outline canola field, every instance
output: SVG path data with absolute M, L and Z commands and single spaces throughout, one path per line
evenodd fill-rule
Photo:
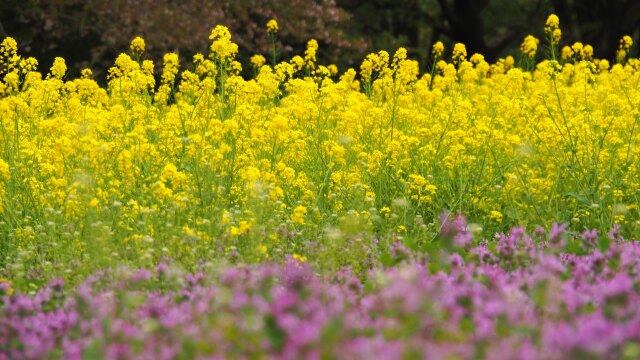
M 527 35 L 518 53 L 489 64 L 481 54 L 468 54 L 462 43 L 450 49 L 436 42 L 425 73 L 402 47 L 393 54 L 381 51 L 367 55 L 358 69 L 343 70 L 317 63 L 318 42 L 310 40 L 304 53 L 287 60 L 279 59 L 276 52 L 251 57 L 251 78 L 242 77 L 237 46 L 227 28 L 217 25 L 210 34 L 210 52 L 187 58 L 167 53 L 159 70 L 145 56 L 145 40 L 138 38 L 116 59 L 103 86 L 86 68 L 78 78 L 69 78 L 64 59 L 57 57 L 49 72 L 39 73 L 37 59 L 20 57 L 16 40 L 7 37 L 0 45 L 0 359 L 82 358 L 139 359 L 243 358 L 484 359 L 636 358 L 640 356 L 640 247 L 640 169 L 640 59 L 630 58 L 631 37 L 622 37 L 616 59 L 605 60 L 588 44 L 563 45 L 559 19 L 552 14 L 545 25 L 546 40 Z M 277 22 L 267 23 L 269 37 L 277 38 Z

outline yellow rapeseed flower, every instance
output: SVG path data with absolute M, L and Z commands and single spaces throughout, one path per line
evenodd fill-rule
M 251 63 L 254 68 L 259 69 L 266 63 L 266 60 L 264 56 L 259 54 L 255 54 L 257 55 L 253 55 L 250 60 Z
M 0 158 L 0 180 L 6 180 L 10 179 L 10 168 L 7 162 Z
M 278 30 L 278 24 L 276 20 L 275 19 L 271 19 L 267 22 L 266 26 L 267 32 L 271 34 L 275 34 Z
M 554 14 L 552 14 L 548 16 L 548 17 L 545 24 L 545 32 L 548 34 L 552 33 L 555 29 L 559 28 L 560 24 L 560 21 L 558 16 Z
M 217 25 L 211 32 L 209 38 L 212 42 L 210 49 L 212 56 L 220 61 L 232 61 L 238 51 L 238 45 L 232 42 L 231 37 L 232 37 L 227 27 L 221 25 Z
M 496 210 L 492 210 L 489 214 L 489 218 L 499 223 L 502 223 L 503 219 L 503 214 L 500 212 Z
M 60 57 L 55 57 L 53 64 L 50 70 L 50 74 L 53 78 L 62 79 L 65 75 L 67 71 L 67 67 L 64 59 Z
M 524 39 L 520 47 L 520 51 L 527 57 L 531 59 L 533 59 L 535 56 L 538 48 L 539 40 L 535 37 L 531 35 L 527 35 Z
M 10 37 L 6 37 L 0 44 L 0 55 L 1 55 L 6 58 L 6 57 L 10 57 L 16 54 L 17 52 L 18 47 L 17 46 L 17 42 L 14 38 Z
M 304 60 L 305 60 L 305 64 L 311 68 L 315 67 L 316 60 L 316 56 L 318 49 L 318 42 L 314 39 L 312 39 L 307 42 L 307 47 L 305 51 L 305 55 Z
M 92 77 L 93 73 L 92 69 L 86 68 L 81 71 L 81 77 L 85 79 L 90 79 Z
M 432 47 L 432 55 L 437 58 L 441 58 L 445 50 L 444 44 L 440 41 L 437 41 Z
M 291 216 L 291 220 L 294 224 L 301 225 L 305 224 L 305 216 L 307 213 L 307 209 L 305 206 L 299 205 L 294 210 Z
M 454 64 L 459 64 L 464 61 L 466 60 L 467 54 L 466 48 L 464 44 L 460 43 L 456 43 L 454 46 L 452 54 L 452 60 Z
M 562 33 L 560 29 L 560 21 L 557 15 L 551 13 L 547 19 L 545 25 L 544 31 L 547 36 L 551 41 L 553 46 L 554 45 L 558 44 L 561 38 Z
M 143 53 L 145 50 L 145 42 L 143 38 L 138 36 L 131 41 L 130 46 L 131 51 L 135 53 Z
M 628 55 L 629 51 L 629 50 L 633 44 L 633 41 L 631 37 L 627 35 L 624 35 L 620 40 L 618 48 L 616 55 L 616 59 L 618 63 L 623 63 L 626 59 Z
M 47 229 L 54 231 L 76 256 L 82 268 L 94 260 L 77 226 L 85 224 L 106 251 L 144 256 L 141 262 L 154 261 L 168 254 L 177 261 L 191 262 L 202 256 L 227 256 L 251 261 L 294 254 L 301 259 L 322 259 L 301 245 L 326 230 L 328 241 L 350 240 L 359 248 L 375 233 L 386 239 L 399 232 L 407 239 L 437 230 L 433 221 L 444 207 L 462 209 L 477 221 L 476 232 L 502 231 L 516 224 L 533 224 L 543 217 L 575 222 L 578 229 L 620 222 L 636 237 L 633 225 L 640 221 L 638 209 L 629 207 L 640 190 L 640 132 L 632 131 L 638 115 L 640 59 L 627 59 L 632 41 L 623 38 L 619 48 L 625 52 L 620 64 L 593 57 L 594 48 L 578 42 L 564 48 L 566 62 L 559 62 L 558 47 L 553 45 L 553 58 L 533 63 L 540 45 L 533 36 L 524 39 L 518 64 L 511 55 L 490 64 L 482 54 L 470 54 L 458 43 L 451 59 L 444 57 L 444 44 L 433 44 L 433 69 L 420 74 L 418 63 L 402 48 L 391 57 L 386 50 L 368 54 L 358 70 L 349 69 L 339 74 L 336 67 L 318 62 L 318 41 L 310 41 L 306 52 L 267 66 L 264 57 L 254 56 L 255 78 L 236 76 L 240 68 L 229 30 L 219 26 L 212 31 L 211 52 L 183 60 L 176 54 L 166 54 L 161 72 L 128 50 L 118 55 L 104 85 L 97 83 L 87 68 L 80 78 L 70 78 L 62 60 L 58 60 L 47 79 L 37 72 L 37 60 L 19 57 L 15 40 L 5 39 L 0 46 L 0 133 L 4 149 L 0 153 L 0 210 L 20 221 L 4 221 L 3 231 L 16 241 L 7 242 L 9 253 L 22 256 L 6 258 L 7 266 L 37 263 L 42 252 L 56 251 Z M 584 169 L 612 183 L 592 186 L 566 170 Z M 549 37 L 559 30 L 559 19 L 551 17 L 547 24 Z M 587 188 L 597 203 L 582 203 Z M 593 141 L 607 139 L 594 150 Z
M 633 45 L 633 41 L 631 37 L 629 35 L 625 35 L 620 39 L 620 43 L 619 48 L 627 50 Z

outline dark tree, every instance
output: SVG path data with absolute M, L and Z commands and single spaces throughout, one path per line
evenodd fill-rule
M 640 0 L 321 0 L 54 0 L 0 0 L 0 37 L 15 36 L 23 54 L 40 59 L 40 69 L 46 71 L 55 56 L 64 56 L 73 72 L 90 65 L 101 78 L 118 53 L 128 50 L 129 41 L 138 34 L 147 40 L 147 55 L 159 62 L 165 52 L 177 51 L 184 60 L 196 52 L 207 52 L 209 31 L 217 24 L 228 25 L 240 49 L 240 58 L 245 60 L 255 53 L 268 54 L 270 45 L 264 27 L 269 18 L 276 18 L 280 26 L 278 48 L 283 58 L 302 52 L 308 39 L 315 38 L 320 42 L 319 61 L 336 62 L 343 71 L 348 66 L 357 67 L 368 52 L 384 49 L 391 53 L 401 46 L 406 47 L 411 57 L 418 59 L 425 70 L 431 46 L 437 41 L 443 41 L 450 51 L 453 42 L 463 42 L 470 56 L 474 52 L 483 53 L 489 62 L 508 54 L 517 54 L 520 42 L 529 33 L 542 39 L 544 22 L 550 13 L 559 14 L 563 35 L 561 46 L 578 41 L 594 46 L 596 57 L 614 59 L 619 39 L 624 35 L 631 35 L 636 45 L 640 40 Z
M 119 52 L 127 51 L 130 40 L 136 36 L 145 37 L 148 55 L 159 63 L 164 53 L 174 51 L 179 53 L 184 60 L 197 52 L 206 52 L 209 44 L 208 37 L 212 28 L 220 24 L 228 26 L 240 48 L 240 57 L 247 58 L 256 53 L 268 54 L 270 44 L 266 35 L 265 23 L 272 18 L 276 18 L 280 25 L 278 48 L 283 56 L 290 57 L 293 52 L 302 52 L 308 39 L 313 37 L 319 41 L 323 49 L 319 56 L 324 61 L 335 61 L 339 53 L 347 49 L 355 49 L 359 52 L 365 52 L 365 42 L 359 36 L 348 37 L 342 29 L 351 16 L 336 5 L 334 0 L 239 0 L 182 0 L 1 0 L 0 5 L 0 35 L 15 37 L 23 54 L 37 57 L 41 62 L 40 70 L 46 71 L 55 56 L 64 56 L 72 70 L 78 71 L 82 67 L 90 66 L 99 74 L 110 66 Z
M 563 0 L 403 0 L 399 1 L 385 0 L 339 0 L 337 4 L 351 12 L 362 33 L 369 35 L 373 47 L 379 47 L 390 50 L 403 45 L 423 60 L 433 42 L 440 40 L 450 45 L 455 42 L 461 42 L 465 44 L 469 53 L 482 53 L 489 61 L 508 54 L 516 54 L 520 43 L 526 35 L 532 34 L 540 38 L 544 37 L 543 28 L 547 16 L 554 12 L 560 17 L 563 34 L 563 44 L 570 44 L 576 41 L 591 44 L 596 51 L 596 56 L 610 59 L 614 58 L 619 39 L 624 35 L 631 35 L 637 44 L 640 36 L 640 0 L 587 0 L 583 1 Z
M 639 42 L 640 22 L 640 1 L 634 0 L 585 0 L 579 1 L 557 0 L 551 0 L 554 10 L 566 27 L 571 41 L 581 41 L 592 45 L 597 52 L 597 56 L 611 59 L 615 58 L 615 54 L 621 37 L 625 35 L 633 36 L 635 44 Z

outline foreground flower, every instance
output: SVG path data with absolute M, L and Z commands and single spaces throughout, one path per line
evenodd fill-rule
M 640 243 L 620 241 L 605 252 L 587 246 L 583 255 L 565 254 L 538 247 L 522 228 L 515 228 L 508 234 L 501 234 L 494 251 L 483 245 L 453 254 L 440 264 L 443 270 L 429 270 L 433 264 L 416 258 L 398 245 L 395 253 L 404 257 L 397 267 L 374 268 L 364 281 L 353 276 L 348 269 L 326 278 L 315 274 L 308 264 L 290 257 L 286 264 L 231 267 L 186 274 L 177 268 L 162 264 L 153 271 L 120 269 L 96 274 L 74 289 L 64 290 L 64 282 L 54 281 L 33 296 L 4 293 L 0 306 L 0 359 L 26 359 L 59 356 L 69 359 L 98 356 L 109 358 L 170 359 L 177 357 L 261 357 L 288 359 L 312 357 L 347 358 L 401 358 L 407 354 L 431 358 L 470 357 L 520 359 L 563 359 L 576 357 L 618 358 L 632 350 L 630 346 L 640 340 L 640 275 Z M 443 232 L 457 236 L 466 229 L 463 217 L 457 216 L 444 222 Z M 566 237 L 563 226 L 555 224 L 548 238 Z
M 271 34 L 273 34 L 277 33 L 278 29 L 278 24 L 276 20 L 275 19 L 271 19 L 267 22 L 266 26 L 267 32 Z

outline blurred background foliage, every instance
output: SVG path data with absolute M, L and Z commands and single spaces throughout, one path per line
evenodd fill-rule
M 159 66 L 163 53 L 176 51 L 185 62 L 198 52 L 207 52 L 209 34 L 214 25 L 222 24 L 229 27 L 240 50 L 239 58 L 248 69 L 248 58 L 255 53 L 268 54 L 270 46 L 264 25 L 271 18 L 277 19 L 280 27 L 277 46 L 280 56 L 286 59 L 303 52 L 307 40 L 314 37 L 320 44 L 319 61 L 326 63 L 336 63 L 342 71 L 349 67 L 357 67 L 368 52 L 383 49 L 392 52 L 400 46 L 406 47 L 411 57 L 419 60 L 425 69 L 431 45 L 441 40 L 450 48 L 455 41 L 465 43 L 469 55 L 479 51 L 489 62 L 508 54 L 516 54 L 523 38 L 530 33 L 543 39 L 543 24 L 550 12 L 559 15 L 563 32 L 562 45 L 580 41 L 593 46 L 597 57 L 613 59 L 620 38 L 626 34 L 631 35 L 637 45 L 640 34 L 640 1 L 633 0 L 236 0 L 1 0 L 0 5 L 0 38 L 11 35 L 18 41 L 21 53 L 39 59 L 41 71 L 47 71 L 55 56 L 65 57 L 73 77 L 84 67 L 92 68 L 98 79 L 102 79 L 118 53 L 128 51 L 129 40 L 140 35 L 147 41 L 147 57 L 154 59 Z

